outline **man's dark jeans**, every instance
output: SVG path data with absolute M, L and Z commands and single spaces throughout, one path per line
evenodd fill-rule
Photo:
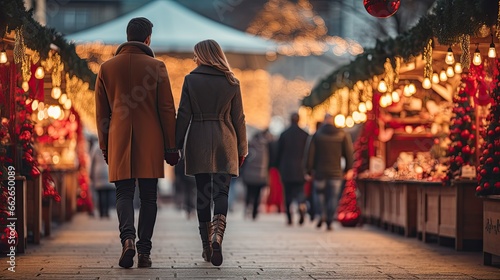
M 150 254 L 152 246 L 151 240 L 157 215 L 157 186 L 158 178 L 151 179 L 138 179 L 139 191 L 139 195 L 141 203 L 139 215 L 138 228 L 138 234 L 139 240 L 136 246 L 139 254 Z M 134 225 L 134 210 L 133 203 L 136 181 L 135 179 L 128 179 L 115 182 L 116 188 L 116 206 L 119 222 L 120 238 L 123 245 L 127 238 L 136 240 L 136 231 Z

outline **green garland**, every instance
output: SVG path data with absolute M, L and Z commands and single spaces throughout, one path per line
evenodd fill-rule
M 33 19 L 33 10 L 26 11 L 22 0 L 0 0 L 0 37 L 4 37 L 8 33 L 17 28 L 22 28 L 22 32 L 26 46 L 31 49 L 39 52 L 42 59 L 47 58 L 50 48 L 51 43 L 59 47 L 59 53 L 66 70 L 70 76 L 76 76 L 84 81 L 89 83 L 89 87 L 93 89 L 95 85 L 96 76 L 89 68 L 86 60 L 80 58 L 76 53 L 74 44 L 68 43 L 61 34 L 57 32 L 53 29 L 41 26 L 38 22 Z
M 458 43 L 460 35 L 464 34 L 474 36 L 483 25 L 491 26 L 496 24 L 498 12 L 498 1 L 488 0 L 438 0 L 432 13 L 422 17 L 417 24 L 409 30 L 399 35 L 395 38 L 390 38 L 384 41 L 377 40 L 376 47 L 369 49 L 365 49 L 364 53 L 356 57 L 354 61 L 341 67 L 319 82 L 313 89 L 310 95 L 305 97 L 302 101 L 302 105 L 313 108 L 328 99 L 335 91 L 345 87 L 351 88 L 359 80 L 363 81 L 384 73 L 384 63 L 388 57 L 394 62 L 394 57 L 402 57 L 406 61 L 421 54 L 429 39 L 436 38 L 441 45 L 448 45 Z

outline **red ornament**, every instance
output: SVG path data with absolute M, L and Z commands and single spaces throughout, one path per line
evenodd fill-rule
M 490 183 L 489 182 L 485 182 L 484 184 L 484 188 L 489 188 L 490 187 Z
M 500 133 L 500 126 L 497 126 L 495 129 L 496 134 L 497 133 Z
M 500 173 L 500 168 L 498 167 L 494 167 L 493 170 L 494 173 Z
M 486 169 L 482 169 L 480 172 L 481 175 L 484 176 L 487 174 L 487 170 Z
M 497 182 L 494 184 L 495 188 L 500 188 L 500 182 Z
M 494 161 L 492 157 L 490 157 L 486 159 L 486 163 L 489 164 L 493 163 L 493 161 Z
M 476 192 L 479 192 L 483 189 L 479 186 L 476 187 Z
M 458 165 L 462 165 L 464 162 L 463 158 L 460 156 L 456 156 L 455 158 L 455 162 L 456 161 Z
M 375 17 L 382 18 L 386 18 L 391 16 L 395 13 L 396 13 L 399 8 L 400 4 L 400 0 L 364 0 L 363 3 L 365 8 L 369 14 Z
M 469 145 L 467 145 L 463 147 L 462 152 L 468 154 L 472 153 L 471 152 L 471 150 Z
M 460 135 L 461 135 L 462 138 L 468 139 L 470 134 L 470 131 L 469 130 L 465 130 L 463 131 L 462 131 Z

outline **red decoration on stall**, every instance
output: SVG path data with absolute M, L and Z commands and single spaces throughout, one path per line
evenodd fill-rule
M 500 194 L 500 169 L 499 165 L 500 161 L 500 82 L 500 75 L 497 70 L 497 75 L 492 82 L 495 86 L 491 94 L 492 100 L 492 104 L 490 108 L 490 113 L 488 118 L 489 124 L 487 128 L 487 132 L 485 134 L 485 141 L 482 147 L 483 151 L 478 168 L 481 176 L 478 176 L 478 186 L 476 189 L 476 195 L 482 196 L 489 195 L 496 195 Z M 500 66 L 500 62 L 496 59 L 496 70 Z
M 339 205 L 337 209 L 337 218 L 341 225 L 347 227 L 353 227 L 357 225 L 360 220 L 361 214 L 361 210 L 357 203 L 357 196 L 356 194 L 357 188 L 355 179 L 347 181 L 341 198 L 339 202 Z
M 454 116 L 450 128 L 450 138 L 452 142 L 448 151 L 447 155 L 450 159 L 450 165 L 447 176 L 443 179 L 443 183 L 447 185 L 451 184 L 451 180 L 459 177 L 462 166 L 467 165 L 474 165 L 473 148 L 476 144 L 475 139 L 475 127 L 473 127 L 473 120 L 475 120 L 474 112 L 472 104 L 477 88 L 478 73 L 481 73 L 481 69 L 471 66 L 471 70 L 469 74 L 462 74 L 462 84 L 459 89 L 458 93 L 454 98 L 455 107 L 453 109 Z
M 375 17 L 382 18 L 386 18 L 391 16 L 398 11 L 400 4 L 400 0 L 363 0 L 363 4 L 367 12 L 371 15 Z

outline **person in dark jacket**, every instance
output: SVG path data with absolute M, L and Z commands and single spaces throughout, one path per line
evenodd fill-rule
M 266 128 L 266 130 L 259 132 L 253 136 L 249 143 L 249 153 L 242 167 L 242 177 L 243 181 L 246 186 L 245 211 L 245 215 L 252 204 L 252 219 L 255 220 L 258 214 L 258 209 L 260 204 L 261 190 L 268 184 L 270 155 L 269 154 L 269 145 L 272 140 L 269 132 Z
M 309 136 L 308 133 L 303 130 L 298 126 L 299 116 L 296 112 L 291 115 L 291 126 L 283 132 L 279 137 L 277 150 L 276 165 L 278 167 L 284 187 L 285 197 L 285 207 L 287 218 L 287 222 L 290 226 L 292 223 L 292 214 L 290 208 L 293 201 L 297 201 L 300 216 L 299 220 L 299 224 L 302 225 L 304 221 L 304 216 L 307 209 L 305 201 L 304 190 L 305 176 L 303 166 L 303 160 L 305 147 Z
M 343 130 L 333 125 L 333 117 L 326 114 L 324 123 L 312 137 L 307 148 L 306 157 L 306 170 L 307 176 L 314 176 L 313 189 L 314 194 L 323 198 L 318 200 L 320 205 L 322 215 L 318 224 L 318 228 L 326 221 L 327 231 L 332 229 L 331 225 L 338 202 L 338 198 L 342 185 L 344 179 L 348 180 L 352 179 L 353 173 L 352 169 L 353 159 L 353 150 L 352 141 L 350 135 Z M 344 157 L 346 163 L 345 170 L 341 170 L 341 158 Z
M 226 217 L 228 210 L 228 195 L 231 178 L 239 176 L 239 169 L 248 153 L 245 120 L 239 81 L 235 78 L 224 53 L 218 43 L 213 40 L 205 40 L 196 44 L 194 48 L 194 59 L 198 66 L 184 79 L 176 126 L 176 143 L 178 148 L 183 148 L 185 156 L 186 175 L 195 176 L 197 188 L 197 212 L 203 249 L 202 257 L 216 266 L 220 266 L 223 262 L 221 246 L 226 226 Z M 214 214 L 212 219 L 210 203 L 213 198 Z

